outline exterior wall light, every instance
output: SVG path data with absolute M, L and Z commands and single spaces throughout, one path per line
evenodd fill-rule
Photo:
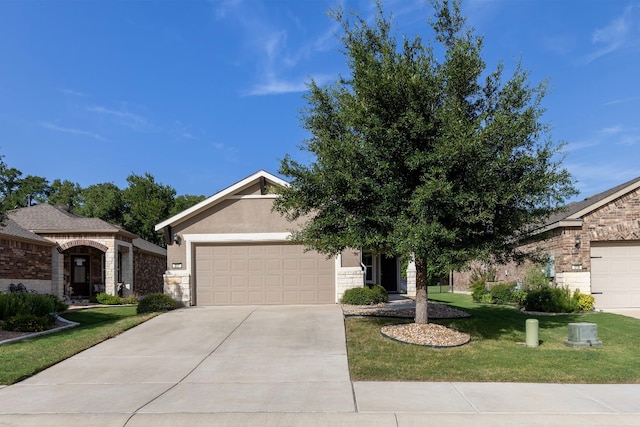
M 181 240 L 180 236 L 176 233 L 174 233 L 173 236 L 173 242 L 179 245 L 180 245 L 181 241 Z

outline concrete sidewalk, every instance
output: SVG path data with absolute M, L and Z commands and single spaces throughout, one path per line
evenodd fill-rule
M 640 385 L 578 385 L 495 383 L 353 382 L 349 380 L 342 311 L 337 305 L 321 306 L 263 306 L 190 308 L 167 313 L 73 357 L 18 384 L 0 389 L 0 426 L 192 426 L 204 425 L 239 426 L 249 425 L 360 426 L 467 425 L 490 426 L 595 426 L 640 425 Z

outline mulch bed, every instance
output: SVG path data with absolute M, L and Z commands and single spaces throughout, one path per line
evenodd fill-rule
M 445 348 L 461 346 L 469 342 L 471 338 L 469 334 L 464 333 L 433 323 L 424 324 L 408 323 L 384 326 L 381 330 L 381 334 L 390 339 L 406 343 L 439 348 Z M 392 303 L 372 306 L 358 306 L 342 305 L 344 315 L 348 317 L 355 316 L 365 316 L 411 318 L 415 318 L 415 308 L 408 308 L 403 304 L 397 308 Z M 428 302 L 428 313 L 429 319 L 450 319 L 471 317 L 468 313 L 446 305 Z

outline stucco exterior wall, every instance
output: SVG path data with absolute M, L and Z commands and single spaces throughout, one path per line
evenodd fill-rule
M 269 196 L 264 198 L 231 199 L 225 200 L 189 219 L 173 227 L 172 232 L 182 236 L 186 234 L 219 234 L 288 232 L 295 228 L 295 224 L 290 223 L 278 213 L 271 211 L 274 198 Z M 182 264 L 182 270 L 187 267 L 187 248 L 183 238 L 181 244 L 172 244 L 167 246 L 167 269 L 178 270 L 173 264 Z

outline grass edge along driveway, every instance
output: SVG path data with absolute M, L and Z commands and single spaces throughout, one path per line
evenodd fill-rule
M 438 320 L 434 322 L 471 334 L 471 342 L 461 347 L 445 349 L 436 349 L 391 341 L 380 334 L 380 328 L 387 324 L 409 322 L 413 319 L 373 318 L 345 318 L 350 375 L 353 381 L 425 381 L 567 383 L 640 383 L 640 366 L 637 362 L 637 356 L 640 352 L 640 320 L 614 314 L 598 312 L 549 316 L 535 316 L 523 313 L 512 307 L 472 303 L 470 295 L 456 294 L 438 294 L 430 297 L 431 301 L 448 304 L 470 313 L 472 317 L 465 319 Z M 585 348 L 573 348 L 563 345 L 568 336 L 567 324 L 573 322 L 587 322 L 598 324 L 598 337 L 603 343 L 603 347 Z M 525 346 L 525 321 L 530 318 L 538 319 L 540 345 L 536 349 Z
M 157 315 L 157 313 L 137 315 L 135 305 L 125 307 L 104 307 L 68 312 L 61 315 L 65 319 L 79 323 L 79 326 L 58 332 L 22 340 L 17 342 L 0 345 L 0 384 L 9 385 L 18 382 L 78 353 L 140 324 Z

